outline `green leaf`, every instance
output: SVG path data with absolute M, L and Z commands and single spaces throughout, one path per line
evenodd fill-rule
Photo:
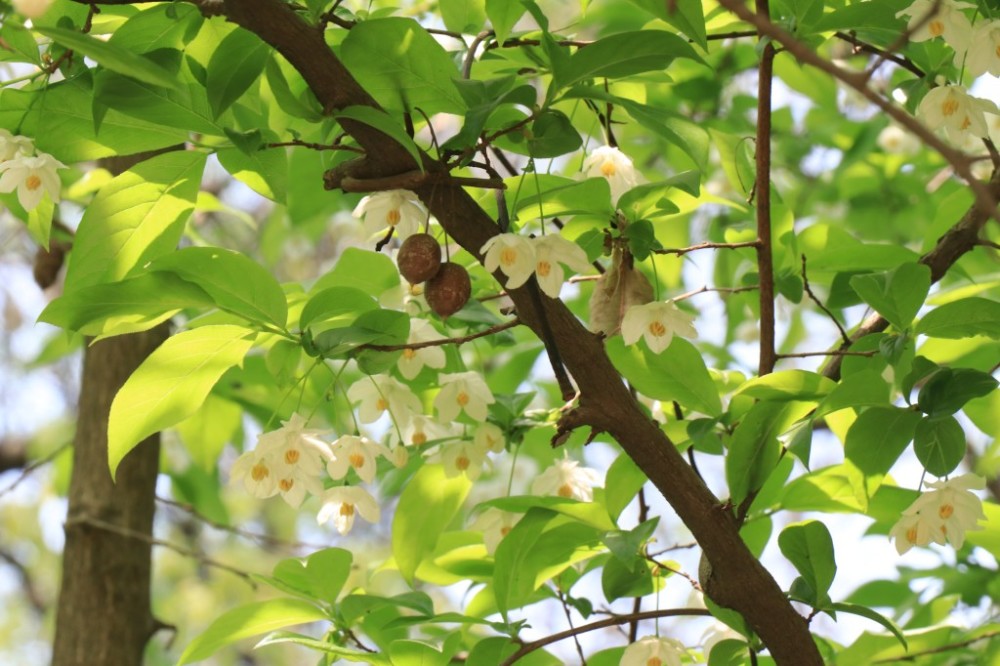
M 521 212 L 533 219 L 539 217 L 547 218 L 560 216 L 590 214 L 602 216 L 611 214 L 610 189 L 606 179 L 598 178 L 576 181 L 566 178 L 548 176 L 544 177 L 539 176 L 540 191 L 527 196 L 519 197 L 512 212 L 520 217 Z
M 318 601 L 334 604 L 351 572 L 351 566 L 353 559 L 351 552 L 340 548 L 327 548 L 315 552 L 305 558 L 290 558 L 280 561 L 273 570 L 274 579 Z
M 615 521 L 621 513 L 637 494 L 647 480 L 646 474 L 642 470 L 627 454 L 621 453 L 608 469 L 605 482 L 605 502 L 609 516 Z
M 339 659 L 351 662 L 369 664 L 376 666 L 394 666 L 389 658 L 382 654 L 350 649 L 335 644 L 292 632 L 276 631 L 269 634 L 257 643 L 254 648 L 258 648 L 273 645 L 288 643 L 299 645 L 321 653 L 334 655 Z
M 244 413 L 242 407 L 234 402 L 209 394 L 202 405 L 195 414 L 174 426 L 192 459 L 205 474 L 211 474 L 216 470 L 219 457 L 226 444 L 243 442 L 242 418 Z M 209 483 L 215 500 L 218 498 L 219 490 L 217 480 L 213 477 Z
M 640 345 L 625 346 L 620 335 L 606 341 L 606 351 L 613 364 L 640 393 L 658 400 L 677 400 L 684 408 L 712 416 L 718 416 L 723 412 L 717 388 L 708 371 L 700 354 L 694 346 L 686 340 L 675 337 L 668 348 L 659 354 L 653 354 Z
M 206 659 L 222 648 L 242 639 L 291 625 L 327 620 L 326 614 L 314 605 L 297 599 L 279 598 L 244 605 L 224 613 L 186 647 L 177 664 L 181 666 Z
M 329 287 L 313 294 L 305 304 L 299 318 L 299 327 L 305 329 L 316 321 L 328 326 L 352 322 L 361 314 L 378 308 L 378 304 L 372 296 L 354 287 Z
M 196 412 L 223 373 L 241 362 L 252 344 L 253 332 L 239 326 L 214 325 L 182 332 L 172 336 L 143 361 L 118 392 L 111 406 L 108 429 L 109 465 L 113 478 L 122 459 L 143 439 L 154 433 L 178 423 Z
M 829 601 L 828 592 L 836 574 L 837 568 L 835 560 L 833 542 L 830 533 L 824 524 L 818 521 L 808 521 L 787 526 L 781 533 L 778 542 L 782 554 L 795 566 L 813 595 L 808 601 L 817 607 L 827 605 Z
M 465 109 L 465 104 L 453 81 L 460 75 L 455 64 L 441 45 L 414 20 L 400 17 L 390 17 L 363 21 L 352 28 L 341 45 L 341 57 L 345 66 L 384 107 L 393 111 L 413 113 L 418 107 L 429 115 L 441 112 L 461 114 Z
M 629 0 L 634 4 L 676 28 L 700 46 L 707 49 L 707 37 L 704 14 L 701 0 L 677 0 L 672 4 L 666 3 L 661 0 Z
M 947 476 L 961 463 L 967 448 L 966 436 L 959 422 L 952 416 L 934 419 L 926 417 L 917 424 L 914 436 L 914 451 L 918 459 L 928 472 L 939 477 Z
M 999 382 L 989 374 L 977 370 L 965 368 L 941 368 L 932 374 L 926 381 L 918 394 L 917 407 L 931 418 L 953 414 L 963 407 L 968 400 L 987 395 L 997 388 Z
M 284 329 L 287 318 L 287 307 L 286 298 L 280 285 L 266 269 L 247 257 L 235 251 L 208 247 L 188 247 L 156 259 L 149 266 L 149 271 L 164 271 L 172 273 L 199 286 L 208 293 L 220 308 L 245 318 L 254 323 L 268 323 Z
M 237 29 L 232 31 L 221 40 L 215 48 L 207 66 L 207 77 L 205 85 L 209 103 L 216 118 L 227 109 L 259 79 L 270 56 L 271 47 L 255 34 L 247 30 Z
M 46 194 L 38 205 L 33 209 L 28 212 L 27 228 L 30 235 L 35 242 L 47 251 L 49 248 L 49 244 L 53 219 L 55 210 L 55 205 L 50 196 Z
M 439 0 L 439 9 L 446 28 L 454 32 L 469 34 L 477 34 L 485 27 L 486 15 L 484 0 Z
M 403 147 L 413 159 L 418 168 L 423 172 L 424 168 L 420 153 L 420 149 L 399 122 L 380 109 L 368 106 L 350 106 L 340 111 L 335 117 L 339 121 L 346 119 L 353 120 L 372 127 L 392 139 Z
M 496 35 L 497 42 L 502 45 L 509 35 L 514 26 L 524 14 L 526 8 L 520 0 L 485 0 L 485 11 Z
M 415 640 L 407 639 L 400 639 L 392 642 L 389 646 L 388 652 L 393 666 L 444 666 L 450 662 L 451 656 L 437 649 L 430 644 Z
M 995 339 L 1000 339 L 1000 301 L 977 297 L 970 297 L 951 302 L 936 308 L 923 317 L 916 326 L 916 333 L 936 338 L 959 339 L 982 335 Z
M 54 27 L 43 27 L 35 26 L 35 30 L 64 46 L 93 60 L 107 69 L 155 86 L 173 89 L 177 88 L 177 78 L 172 73 L 156 64 L 152 61 L 129 50 L 80 32 Z
M 463 474 L 449 479 L 440 465 L 425 465 L 420 468 L 401 493 L 392 528 L 392 550 L 401 574 L 412 585 L 414 574 L 424 557 L 433 552 L 440 535 L 458 512 L 472 484 Z
M 194 83 L 179 83 L 175 89 L 166 89 L 110 72 L 104 71 L 95 76 L 94 87 L 94 101 L 122 113 L 157 125 L 210 135 L 223 136 L 225 132 L 212 115 L 204 88 Z
M 891 632 L 902 645 L 907 650 L 907 642 L 903 634 L 897 625 L 889 619 L 868 607 L 855 604 L 843 603 L 833 603 L 826 607 L 826 611 L 841 612 L 858 615 L 871 620 L 879 624 Z
M 278 203 L 285 203 L 288 185 L 288 158 L 286 152 L 280 148 L 259 149 L 248 152 L 235 148 L 217 150 L 217 157 L 224 168 L 238 180 L 242 182 L 262 196 Z
M 357 248 L 349 247 L 341 254 L 332 270 L 319 278 L 311 289 L 312 294 L 329 287 L 354 287 L 378 299 L 386 292 L 400 287 L 400 277 L 394 261 L 384 254 Z
M 850 284 L 858 294 L 863 299 L 891 323 L 896 329 L 901 331 L 908 328 L 925 300 L 931 284 L 930 268 L 922 264 L 912 263 L 904 263 L 893 270 L 884 273 L 854 276 L 850 280 Z
M 787 400 L 818 400 L 827 396 L 838 385 L 830 379 L 814 372 L 802 370 L 789 370 L 776 372 L 753 379 L 745 383 L 738 388 L 733 397 L 744 395 L 762 400 L 780 401 Z
M 815 418 L 843 409 L 870 406 L 888 406 L 891 388 L 880 373 L 870 370 L 863 370 L 843 377 L 841 381 L 822 401 L 817 408 Z
M 158 155 L 143 161 L 116 177 L 103 187 L 87 207 L 76 234 L 72 260 L 67 271 L 67 289 L 75 289 L 103 282 L 117 281 L 145 262 L 174 249 L 181 238 L 186 221 L 194 207 L 205 162 L 205 154 L 193 151 L 176 151 Z
M 132 16 L 123 24 L 115 29 L 108 40 L 108 44 L 135 53 L 146 53 L 160 49 L 182 49 L 190 39 L 189 36 L 200 27 L 204 19 L 195 6 L 174 3 L 170 5 L 160 5 L 151 7 Z
M 201 288 L 174 275 L 153 273 L 141 275 L 125 281 L 93 285 L 66 292 L 47 306 L 39 316 L 38 320 L 88 335 L 104 337 L 147 330 L 186 307 L 210 307 L 215 303 Z
M 846 467 L 858 500 L 865 509 L 871 498 L 881 485 L 885 475 L 906 449 L 913 436 L 914 430 L 921 417 L 915 411 L 889 406 L 871 407 L 861 413 L 848 430 L 845 440 L 845 451 Z

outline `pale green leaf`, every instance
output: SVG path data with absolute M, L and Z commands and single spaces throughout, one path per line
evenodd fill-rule
M 259 79 L 270 56 L 271 47 L 258 36 L 246 30 L 236 29 L 225 36 L 215 49 L 207 67 L 207 76 L 205 84 L 209 103 L 216 118 L 231 105 Z
M 340 121 L 347 119 L 359 122 L 372 127 L 401 145 L 410 155 L 419 169 L 424 170 L 419 148 L 400 123 L 383 111 L 369 106 L 359 106 L 355 105 L 341 110 L 336 117 Z
M 979 297 L 970 297 L 944 304 L 925 315 L 916 326 L 916 333 L 938 338 L 957 339 L 983 335 L 1000 340 L 1000 301 Z

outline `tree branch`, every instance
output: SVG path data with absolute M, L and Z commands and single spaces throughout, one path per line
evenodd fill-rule
M 759 282 L 760 333 L 759 366 L 758 374 L 762 376 L 768 374 L 773 370 L 776 359 L 775 352 L 775 300 L 773 258 L 771 231 L 771 100 L 774 58 L 776 53 L 773 43 L 768 40 L 763 47 L 758 73 L 757 115 L 755 160 L 756 174 L 754 189 L 756 204 L 757 238 L 756 247 Z M 758 15 L 767 17 L 769 13 L 768 0 L 755 0 Z

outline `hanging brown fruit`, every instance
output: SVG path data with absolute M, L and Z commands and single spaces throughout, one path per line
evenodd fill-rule
M 436 275 L 428 281 L 425 288 L 424 295 L 431 309 L 442 318 L 446 318 L 461 309 L 468 300 L 471 294 L 471 280 L 465 268 L 452 262 L 446 262 L 441 265 Z
M 440 245 L 434 237 L 425 233 L 418 233 L 410 236 L 403 242 L 397 256 L 397 263 L 401 276 L 412 284 L 418 284 L 429 280 L 437 274 L 441 266 L 442 253 Z

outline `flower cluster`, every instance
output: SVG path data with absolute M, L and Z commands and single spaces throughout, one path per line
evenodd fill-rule
M 23 136 L 14 135 L 6 130 L 0 129 L 0 193 L 9 193 L 16 190 L 19 203 L 27 212 L 35 209 L 42 201 L 47 193 L 53 202 L 59 201 L 61 184 L 56 171 L 66 166 L 49 154 L 36 151 L 32 140 Z
M 492 236 L 479 251 L 484 254 L 484 266 L 489 272 L 501 271 L 507 278 L 506 287 L 512 289 L 522 286 L 534 273 L 542 291 L 551 298 L 558 298 L 562 285 L 566 278 L 563 264 L 576 272 L 588 271 L 589 267 L 586 254 L 581 247 L 557 234 L 550 234 L 531 239 L 511 232 Z
M 895 524 L 890 533 L 898 552 L 902 555 L 914 546 L 925 546 L 932 542 L 942 545 L 948 540 L 956 549 L 963 545 L 966 531 L 983 529 L 976 525 L 980 519 L 985 519 L 981 501 L 971 490 L 985 488 L 985 479 L 973 474 L 966 474 L 947 481 L 929 482 L 928 486 L 934 490 L 923 494 L 903 512 L 902 518 Z

